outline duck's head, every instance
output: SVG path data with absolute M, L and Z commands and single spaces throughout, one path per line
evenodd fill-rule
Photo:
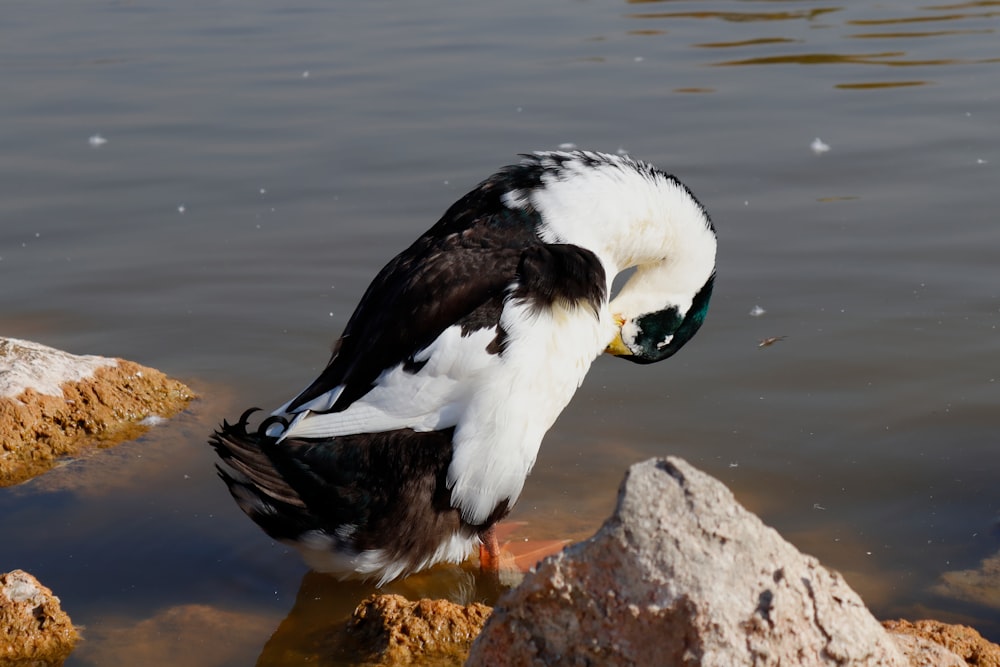
M 638 363 L 653 363 L 670 357 L 688 342 L 700 328 L 706 317 L 715 281 L 716 236 L 714 228 L 706 212 L 687 188 L 670 176 L 657 182 L 657 191 L 661 193 L 661 207 L 658 212 L 662 228 L 667 231 L 659 247 L 653 244 L 653 258 L 642 257 L 635 262 L 635 271 L 608 306 L 617 327 L 617 333 L 607 347 L 607 353 Z
M 575 243 L 596 253 L 605 269 L 609 294 L 616 274 L 631 269 L 635 270 L 607 306 L 614 327 L 606 352 L 637 363 L 653 363 L 670 357 L 692 338 L 705 320 L 714 283 L 717 241 L 715 229 L 706 211 L 687 187 L 676 178 L 648 164 L 625 156 L 578 151 L 534 154 L 527 161 L 541 172 L 538 185 L 526 195 L 522 190 L 511 194 L 516 201 L 528 201 L 541 214 L 540 237 L 549 242 Z
M 667 305 L 662 309 L 628 317 L 615 310 L 612 304 L 617 333 L 606 349 L 606 353 L 640 364 L 654 363 L 670 357 L 692 338 L 702 325 L 706 316 L 714 283 L 714 272 L 689 303 Z

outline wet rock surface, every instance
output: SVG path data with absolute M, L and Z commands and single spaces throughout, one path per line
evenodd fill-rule
M 1000 646 L 988 641 L 972 628 L 963 625 L 949 624 L 931 620 L 924 620 L 913 622 L 905 620 L 884 621 L 883 626 L 899 637 L 915 637 L 944 647 L 964 660 L 964 664 L 976 667 L 1000 667 Z
M 519 586 L 502 597 L 471 651 L 468 665 L 669 665 L 733 667 L 739 665 L 964 665 L 958 657 L 942 648 L 917 642 L 898 642 L 884 630 L 840 576 L 826 569 L 814 558 L 802 554 L 738 504 L 725 486 L 678 458 L 652 460 L 631 467 L 621 487 L 616 511 L 594 537 L 542 562 Z
M 156 370 L 129 361 L 89 355 L 74 355 L 32 342 L 0 337 L 0 486 L 7 486 L 24 481 L 52 467 L 60 457 L 74 455 L 86 446 L 96 444 L 106 446 L 137 437 L 149 426 L 144 420 L 169 417 L 182 409 L 195 395 L 188 387 Z
M 463 664 L 473 641 L 478 635 L 491 612 L 491 607 L 478 603 L 461 605 L 445 600 L 428 600 L 410 601 L 399 595 L 376 595 L 362 602 L 355 611 L 345 630 L 345 640 L 363 664 L 378 665 L 429 665 L 442 666 Z
M 60 665 L 71 652 L 80 636 L 68 616 L 61 608 L 59 599 L 33 576 L 21 570 L 15 570 L 0 575 L 0 667 L 30 666 L 36 667 Z

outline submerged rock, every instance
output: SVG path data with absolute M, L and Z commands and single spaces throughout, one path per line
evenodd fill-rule
M 546 560 L 515 589 L 504 595 L 471 650 L 468 665 L 662 665 L 717 667 L 784 665 L 849 665 L 856 666 L 965 665 L 958 657 L 942 648 L 893 640 L 839 575 L 826 569 L 814 558 L 802 554 L 735 501 L 727 487 L 679 459 L 670 458 L 633 465 L 622 484 L 615 513 L 593 537 Z
M 135 437 L 148 428 L 149 420 L 171 416 L 182 409 L 195 395 L 188 387 L 156 370 L 129 361 L 90 355 L 78 356 L 35 343 L 11 338 L 0 338 L 0 487 L 21 482 L 52 467 L 58 458 L 77 453 L 88 444 L 112 445 Z
M 5 574 L 0 574 L 0 666 L 27 665 L 37 666 L 60 665 L 71 652 L 79 636 L 68 615 L 61 609 L 59 599 L 33 576 L 21 570 L 14 570 Z

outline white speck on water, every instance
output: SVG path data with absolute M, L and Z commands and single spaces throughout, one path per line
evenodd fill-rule
M 576 144 L 572 142 L 566 142 L 559 144 L 558 148 L 561 150 L 572 150 L 577 148 Z
M 449 179 L 448 181 L 447 179 L 443 181 L 443 185 L 448 186 L 449 184 Z
M 620 145 L 616 152 L 619 155 L 627 155 L 628 153 L 627 149 L 621 146 Z
M 753 317 L 760 317 L 766 313 L 765 309 L 758 305 L 754 305 L 749 311 L 749 315 Z
M 744 201 L 744 206 L 749 206 L 749 201 L 747 200 Z
M 95 148 L 100 147 L 107 143 L 107 139 L 99 134 L 95 134 L 89 137 L 88 142 L 90 146 Z
M 976 163 L 980 165 L 988 164 L 988 160 L 981 158 L 977 158 Z
M 302 78 L 309 78 L 310 74 L 310 70 L 306 70 L 302 72 Z
M 813 508 L 813 509 L 818 510 L 826 510 L 826 508 L 822 506 L 818 503 L 814 503 Z
M 737 468 L 739 467 L 739 463 L 737 462 L 730 462 L 728 465 L 729 468 Z
M 265 188 L 261 187 L 260 189 L 259 187 L 259 193 L 262 195 L 266 194 L 267 190 Z
M 147 426 L 157 426 L 167 421 L 163 416 L 155 415 L 150 415 L 140 421 L 140 425 Z
M 177 207 L 177 209 L 178 213 L 182 214 L 186 213 L 186 207 L 183 203 Z
M 517 113 L 521 113 L 523 111 L 523 107 L 519 107 L 521 106 L 515 108 Z
M 810 145 L 811 150 L 816 154 L 821 154 L 829 151 L 832 148 L 818 137 L 816 137 Z

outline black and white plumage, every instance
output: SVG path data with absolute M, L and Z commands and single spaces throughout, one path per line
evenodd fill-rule
M 461 562 L 516 502 L 544 436 L 582 382 L 593 360 L 604 351 L 642 364 L 669 358 L 699 330 L 707 310 L 715 275 L 716 234 L 706 211 L 681 182 L 649 165 L 623 156 L 576 151 L 535 153 L 497 172 L 451 206 L 436 224 L 384 267 L 367 289 L 319 377 L 255 429 L 248 429 L 248 414 L 216 432 L 211 441 L 228 468 L 219 470 L 240 507 L 272 537 L 297 545 L 313 569 L 385 582 L 444 561 Z M 614 277 L 630 267 L 636 270 L 609 304 Z

